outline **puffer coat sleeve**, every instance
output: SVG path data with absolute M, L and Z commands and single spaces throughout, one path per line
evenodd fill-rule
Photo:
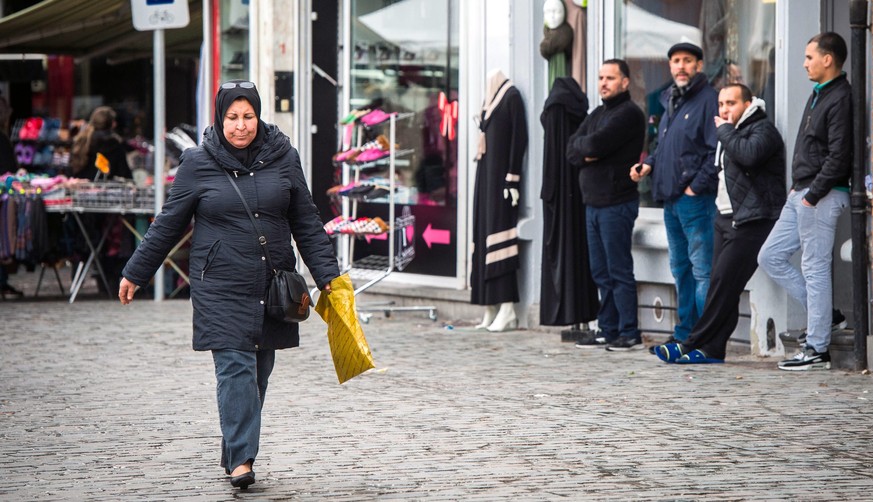
M 320 219 L 318 210 L 313 201 L 304 176 L 297 151 L 293 150 L 293 161 L 290 165 L 290 175 L 295 192 L 295 196 L 291 198 L 287 212 L 287 217 L 295 243 L 317 286 L 321 289 L 339 274 L 336 258 L 331 244 Z
M 135 255 L 137 259 L 131 258 L 121 274 L 135 284 L 145 288 L 172 248 L 178 243 L 195 213 L 198 200 L 196 188 L 195 173 L 193 167 L 184 163 L 186 154 L 182 153 L 182 162 L 161 212 L 150 227 Z

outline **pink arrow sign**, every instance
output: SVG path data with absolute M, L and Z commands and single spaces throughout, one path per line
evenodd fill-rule
M 365 234 L 365 239 L 369 245 L 372 239 L 373 240 L 387 240 L 387 233 L 383 233 L 379 234 Z
M 432 243 L 445 245 L 450 244 L 451 239 L 450 230 L 433 229 L 429 223 L 423 233 L 423 238 L 430 249 Z

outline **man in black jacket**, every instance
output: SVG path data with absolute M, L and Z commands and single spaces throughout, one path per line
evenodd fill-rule
M 579 178 L 583 201 L 586 206 L 586 221 L 591 274 L 601 294 L 597 321 L 602 335 L 579 341 L 580 346 L 606 345 L 607 350 L 628 350 L 642 346 L 637 317 L 637 295 L 631 251 L 633 226 L 639 211 L 639 196 L 636 185 L 627 175 L 628 169 L 640 159 L 645 133 L 645 117 L 640 108 L 632 102 L 628 89 L 630 84 L 628 64 L 623 60 L 613 59 L 602 63 L 599 74 L 599 90 L 603 103 L 588 116 L 568 141 L 567 158 L 571 166 L 580 167 Z
M 765 113 L 763 100 L 753 97 L 749 88 L 741 84 L 728 84 L 718 93 L 719 115 L 714 118 L 719 142 L 716 155 L 716 162 L 719 168 L 716 204 L 718 211 L 714 226 L 713 261 L 710 286 L 702 315 L 685 342 L 664 344 L 654 350 L 663 361 L 684 364 L 719 363 L 724 362 L 726 345 L 738 322 L 740 297 L 747 283 L 757 268 L 756 256 L 778 218 L 786 197 L 784 143 L 778 131 Z
M 779 363 L 779 368 L 787 370 L 830 369 L 829 346 L 834 315 L 832 309 L 832 284 L 831 267 L 837 219 L 849 203 L 848 185 L 852 162 L 852 119 L 851 88 L 842 69 L 847 53 L 847 46 L 841 36 L 830 31 L 813 37 L 806 46 L 804 67 L 815 86 L 803 112 L 792 162 L 792 182 L 790 194 L 777 222 L 759 254 L 758 261 L 762 269 L 792 297 L 807 309 L 807 334 L 805 346 L 797 356 Z M 802 248 L 801 269 L 790 263 L 792 255 Z

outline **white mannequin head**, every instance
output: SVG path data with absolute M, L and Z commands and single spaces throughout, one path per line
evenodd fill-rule
M 562 0 L 545 0 L 543 7 L 544 21 L 546 26 L 550 29 L 556 29 L 565 21 L 565 7 Z

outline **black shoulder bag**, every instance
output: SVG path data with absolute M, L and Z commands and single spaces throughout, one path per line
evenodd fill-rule
M 278 270 L 274 268 L 268 251 L 266 238 L 262 233 L 247 203 L 233 179 L 227 171 L 222 169 L 242 202 L 258 237 L 258 241 L 262 248 L 267 265 L 271 271 L 271 278 L 267 288 L 265 303 L 265 309 L 266 315 L 276 320 L 288 323 L 292 323 L 304 321 L 309 317 L 311 300 L 307 284 L 302 276 L 294 270 Z

